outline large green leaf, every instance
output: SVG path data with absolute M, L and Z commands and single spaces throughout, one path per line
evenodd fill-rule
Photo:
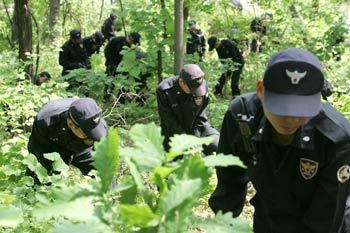
M 137 124 L 132 127 L 130 131 L 130 136 L 133 141 L 136 148 L 143 153 L 134 153 L 134 159 L 137 163 L 142 160 L 146 157 L 152 157 L 154 163 L 154 167 L 160 165 L 165 152 L 162 145 L 163 139 L 160 133 L 160 128 L 153 123 L 145 125 Z
M 128 224 L 144 228 L 157 226 L 159 223 L 160 217 L 151 210 L 148 205 L 139 206 L 122 204 L 120 207 L 121 214 L 124 219 Z
M 97 144 L 95 153 L 94 154 L 94 164 L 97 170 L 97 174 L 101 179 L 101 191 L 104 193 L 109 190 L 112 179 L 113 179 L 119 164 L 120 157 L 119 156 L 119 137 L 116 129 L 110 127 L 107 137 L 103 139 Z
M 30 170 L 35 172 L 38 178 L 41 183 L 45 183 L 46 182 L 48 178 L 46 177 L 48 176 L 47 171 L 37 160 L 37 159 L 34 155 L 30 154 L 27 154 L 29 155 L 25 157 L 22 162 L 23 162 L 23 164 L 27 165 Z
M 200 179 L 193 179 L 191 180 L 186 180 L 180 181 L 176 184 L 173 185 L 171 189 L 167 193 L 160 197 L 158 209 L 158 213 L 159 212 L 163 214 L 166 214 L 182 204 L 182 203 L 188 199 L 189 199 L 193 198 L 194 194 L 200 190 L 201 184 L 202 183 Z
M 54 152 L 54 153 L 43 154 L 45 155 L 43 156 L 51 161 L 53 161 L 53 170 L 63 172 L 68 170 L 68 167 L 64 162 L 61 157 L 58 153 Z
M 53 230 L 53 233 L 103 233 L 112 233 L 112 230 L 106 225 L 99 221 L 90 221 L 75 223 L 73 223 L 69 221 L 63 221 L 65 222 L 56 225 Z
M 170 147 L 171 147 L 170 151 L 171 153 L 167 156 L 174 157 L 175 157 L 182 154 L 191 154 L 200 153 L 202 149 L 202 145 L 208 145 L 213 141 L 213 137 L 209 136 L 210 137 L 198 137 L 191 135 L 181 134 L 183 135 L 174 135 L 170 140 Z
M 23 218 L 22 211 L 18 208 L 14 206 L 11 205 L 7 207 L 1 206 L 0 207 L 0 226 L 3 227 L 14 227 L 16 226 L 23 221 Z
M 242 167 L 246 167 L 243 163 L 238 157 L 230 155 L 219 154 L 217 155 L 211 155 L 204 158 L 203 159 L 206 166 L 211 167 L 221 166 L 222 167 L 232 166 L 234 165 Z
M 96 221 L 99 219 L 95 215 L 93 201 L 92 197 L 81 197 L 83 198 L 78 198 L 73 201 L 58 201 L 51 203 L 39 203 L 36 208 L 34 208 L 33 212 L 33 216 L 39 219 L 50 219 L 50 218 L 62 216 L 66 218 L 74 220 L 87 221 Z
M 247 221 L 243 220 L 239 218 L 233 218 L 231 212 L 226 213 L 222 215 L 222 212 L 218 212 L 215 217 L 210 219 L 206 219 L 205 221 L 201 220 L 200 221 L 195 223 L 194 226 L 195 226 L 206 232 L 215 233 L 252 233 L 252 230 Z

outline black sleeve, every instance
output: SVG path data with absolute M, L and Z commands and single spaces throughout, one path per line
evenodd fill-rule
M 215 190 L 211 196 L 209 200 L 209 206 L 215 213 L 220 210 L 224 212 L 232 212 L 234 217 L 238 216 L 241 212 L 243 208 L 245 199 L 247 192 L 247 185 L 248 179 L 247 170 L 243 168 L 236 166 L 231 166 L 227 167 L 216 167 L 217 181 L 217 186 Z M 235 152 L 233 143 L 239 132 L 238 126 L 230 110 L 228 110 L 225 115 L 222 125 L 220 136 L 218 153 L 229 154 L 235 155 Z

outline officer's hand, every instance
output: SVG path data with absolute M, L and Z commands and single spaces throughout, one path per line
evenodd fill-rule
M 78 63 L 78 67 L 81 68 L 85 68 L 86 66 L 84 64 L 80 63 Z

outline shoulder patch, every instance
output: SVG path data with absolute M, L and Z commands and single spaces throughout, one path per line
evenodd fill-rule
M 340 167 L 337 172 L 337 178 L 340 183 L 345 183 L 348 179 L 349 181 L 350 175 L 350 166 L 348 165 L 344 165 Z
M 307 180 L 311 179 L 312 178 L 317 174 L 318 168 L 319 163 L 315 161 L 308 159 L 304 158 L 300 158 L 300 164 L 299 169 L 300 167 L 300 172 L 303 178 Z

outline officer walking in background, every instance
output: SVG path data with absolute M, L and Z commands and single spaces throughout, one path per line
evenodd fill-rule
M 93 167 L 93 159 L 91 155 L 93 145 L 95 141 L 98 141 L 107 134 L 107 125 L 105 121 L 102 117 L 102 112 L 101 108 L 97 106 L 96 102 L 90 98 L 83 98 L 79 99 L 73 98 L 68 98 L 50 101 L 43 106 L 39 111 L 34 121 L 31 134 L 29 138 L 28 151 L 36 156 L 39 162 L 46 168 L 49 175 L 52 175 L 52 161 L 45 158 L 43 154 L 55 152 L 59 153 L 63 161 L 67 164 L 71 164 L 78 168 L 85 176 Z M 33 172 L 27 169 L 27 175 L 31 175 L 35 177 Z
M 156 91 L 157 95 L 158 109 L 161 125 L 161 130 L 162 134 L 165 138 L 163 144 L 165 149 L 169 151 L 169 139 L 175 134 L 190 134 L 199 137 L 214 136 L 214 141 L 208 146 L 204 146 L 204 154 L 209 155 L 217 151 L 217 145 L 219 136 L 219 132 L 211 126 L 206 115 L 205 111 L 209 101 L 207 81 L 204 78 L 204 73 L 197 64 L 185 64 L 181 70 L 180 75 L 168 78 L 162 81 L 158 86 Z
M 39 75 L 34 75 L 31 79 L 32 83 L 38 86 L 42 86 L 40 85 L 45 82 L 50 80 L 51 79 L 51 75 L 48 72 L 44 71 L 38 74 Z
M 208 39 L 209 51 L 211 51 L 215 48 L 216 51 L 221 62 L 225 67 L 226 71 L 220 77 L 218 82 L 215 86 L 214 93 L 216 95 L 222 95 L 222 90 L 225 84 L 227 79 L 231 79 L 231 93 L 233 97 L 240 94 L 239 82 L 243 67 L 245 63 L 244 59 L 240 50 L 234 42 L 230 40 L 226 39 L 220 40 L 213 36 Z
M 350 179 L 350 124 L 340 113 L 327 103 L 321 103 L 321 92 L 324 86 L 324 78 L 320 61 L 316 56 L 304 49 L 292 48 L 277 53 L 271 57 L 262 80 L 258 80 L 256 93 L 249 93 L 235 98 L 226 113 L 222 125 L 219 147 L 219 153 L 232 154 L 239 157 L 248 168 L 243 168 L 235 166 L 217 168 L 217 175 L 218 181 L 216 189 L 209 200 L 209 204 L 213 211 L 232 212 L 234 216 L 238 216 L 242 210 L 247 192 L 247 184 L 250 180 L 257 192 L 251 201 L 255 209 L 253 226 L 255 233 L 304 233 L 308 232 L 321 233 L 339 232 L 344 233 L 349 232 L 350 208 L 349 189 Z
M 117 15 L 115 13 L 111 13 L 109 17 L 104 22 L 101 28 L 101 31 L 104 36 L 104 38 L 108 41 L 109 41 L 116 36 L 115 33 L 115 24 L 117 20 Z
M 196 28 L 196 21 L 192 20 L 189 23 L 189 29 L 188 27 L 189 36 L 187 39 L 186 48 L 186 52 L 187 54 L 191 54 L 198 53 L 201 61 L 203 57 L 205 52 L 205 48 L 206 44 L 205 43 L 205 39 L 203 34 L 201 30 Z
M 119 64 L 122 60 L 123 56 L 120 51 L 122 51 L 124 46 L 129 47 L 129 48 L 133 45 L 139 45 L 140 43 L 141 35 L 137 32 L 133 32 L 126 36 L 127 37 L 123 36 L 113 38 L 107 45 L 104 52 L 105 52 L 105 56 L 106 60 L 105 64 L 106 66 L 106 72 L 109 76 L 113 76 L 116 74 L 117 68 Z
M 63 76 L 69 73 L 69 71 L 76 69 L 82 68 L 91 69 L 91 65 L 88 58 L 87 53 L 82 43 L 81 38 L 81 34 L 80 30 L 74 29 L 70 31 L 70 39 L 64 43 L 59 54 L 59 64 L 63 67 L 62 76 Z
M 105 62 L 106 70 L 106 74 L 109 76 L 114 76 L 117 74 L 117 70 L 118 66 L 122 60 L 123 56 L 121 52 L 125 46 L 130 48 L 133 45 L 139 45 L 140 43 L 141 35 L 137 32 L 132 32 L 127 36 L 113 37 L 115 38 L 111 39 L 105 48 L 105 52 L 104 50 L 106 60 Z M 103 99 L 108 100 L 111 95 L 110 92 L 112 92 L 114 88 L 114 85 L 105 88 L 105 95 Z
M 100 32 L 96 32 L 90 36 L 86 37 L 84 37 L 82 41 L 83 45 L 86 50 L 87 55 L 89 58 L 95 53 L 99 54 L 100 50 L 100 48 L 103 44 L 104 40 L 104 37 L 102 33 Z

